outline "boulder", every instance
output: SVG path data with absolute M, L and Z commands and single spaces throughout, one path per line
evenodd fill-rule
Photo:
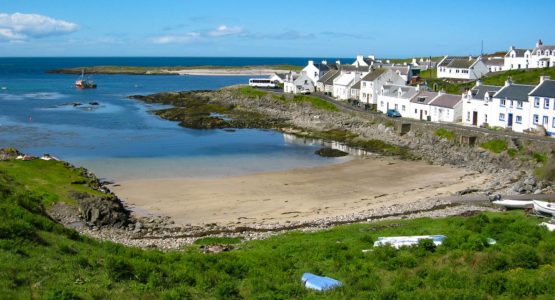
M 126 226 L 129 220 L 129 211 L 126 210 L 121 202 L 117 197 L 109 196 L 94 196 L 84 193 L 72 193 L 72 197 L 77 201 L 81 216 L 89 225 L 93 225 L 98 227 L 109 226 L 120 228 Z
M 14 159 L 19 156 L 23 154 L 16 149 L 14 148 L 2 148 L 4 149 L 0 149 L 0 161 L 10 160 Z

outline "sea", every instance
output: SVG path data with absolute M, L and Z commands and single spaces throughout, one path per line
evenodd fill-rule
M 247 83 L 249 78 L 244 76 L 106 75 L 95 75 L 90 77 L 99 85 L 97 89 L 78 89 L 73 86 L 77 75 L 45 73 L 49 69 L 104 65 L 143 66 L 195 66 L 210 65 L 233 66 L 282 64 L 305 65 L 308 58 L 273 58 L 141 57 L 111 57 L 73 58 L 0 58 L 0 147 L 14 147 L 25 153 L 37 156 L 48 154 L 93 171 L 98 177 L 115 182 L 136 179 L 189 178 L 219 177 L 313 167 L 344 162 L 352 158 L 325 158 L 315 155 L 314 151 L 322 146 L 321 142 L 308 141 L 271 130 L 241 129 L 233 130 L 197 130 L 182 128 L 175 122 L 163 120 L 151 112 L 164 107 L 129 99 L 130 95 L 145 95 L 159 92 L 216 89 L 226 86 Z

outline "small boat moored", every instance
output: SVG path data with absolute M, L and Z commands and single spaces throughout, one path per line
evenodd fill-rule
M 97 84 L 93 81 L 85 78 L 85 74 L 83 69 L 80 78 L 75 82 L 75 86 L 78 88 L 85 89 L 93 89 L 97 87 Z
M 546 202 L 544 201 L 540 201 L 534 200 L 533 202 L 534 212 L 548 215 L 555 216 L 555 203 Z
M 522 209 L 531 208 L 534 206 L 533 201 L 514 200 L 510 200 L 508 199 L 506 200 L 502 200 L 492 201 L 492 204 L 499 206 L 502 206 L 508 209 Z

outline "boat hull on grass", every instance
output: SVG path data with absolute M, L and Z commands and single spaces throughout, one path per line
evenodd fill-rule
M 536 213 L 547 214 L 545 215 L 555 216 L 555 203 L 546 202 L 544 201 L 540 201 L 534 200 L 533 203 L 534 210 Z
M 494 201 L 491 203 L 498 206 L 502 206 L 508 209 L 522 209 L 533 208 L 534 206 L 534 201 L 513 200 L 506 199 L 508 200 L 500 200 Z

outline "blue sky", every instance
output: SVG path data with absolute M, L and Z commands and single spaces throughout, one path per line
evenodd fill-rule
M 306 57 L 351 57 L 357 54 L 374 54 L 378 57 L 399 57 L 479 54 L 482 39 L 486 52 L 505 50 L 512 45 L 531 48 L 539 37 L 547 44 L 555 44 L 555 0 L 512 1 L 459 0 L 455 1 L 358 1 L 350 0 L 334 1 L 290 0 L 272 1 L 161 0 L 157 1 L 129 0 L 96 0 L 92 1 L 58 0 L 0 0 L 0 56 L 255 56 Z

